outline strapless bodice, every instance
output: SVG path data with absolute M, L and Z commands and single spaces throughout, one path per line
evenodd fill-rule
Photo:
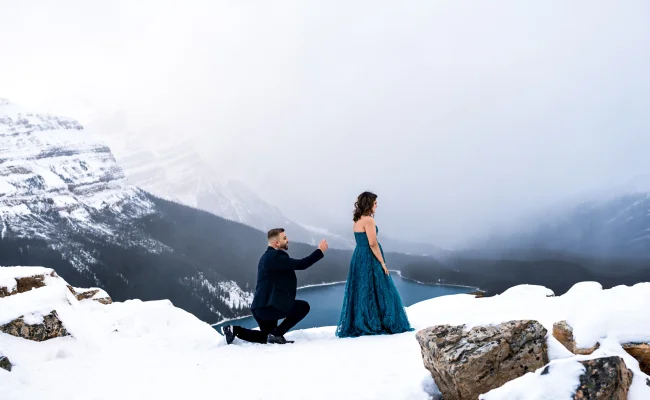
M 357 247 L 358 246 L 369 246 L 369 244 L 368 237 L 366 232 L 356 232 L 355 230 L 354 234 Z M 378 228 L 376 225 L 376 233 L 378 233 Z

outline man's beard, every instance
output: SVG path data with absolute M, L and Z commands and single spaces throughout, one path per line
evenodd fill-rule
M 279 247 L 284 250 L 288 250 L 288 243 L 285 244 L 281 246 Z

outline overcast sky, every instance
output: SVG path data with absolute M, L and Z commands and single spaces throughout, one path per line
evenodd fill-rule
M 586 191 L 623 182 L 650 170 L 650 4 L 647 0 L 603 1 L 437 0 L 389 1 L 378 0 L 214 1 L 68 1 L 0 1 L 0 95 L 30 107 L 75 118 L 84 123 L 121 109 L 127 113 L 133 131 L 156 125 L 196 140 L 204 154 L 227 176 L 241 180 L 290 216 L 306 222 L 349 224 L 352 205 L 358 192 L 369 189 L 380 194 L 379 227 L 395 236 L 453 246 L 496 225 L 512 223 L 530 211 Z

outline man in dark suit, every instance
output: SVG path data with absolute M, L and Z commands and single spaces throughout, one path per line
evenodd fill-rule
M 225 325 L 222 331 L 228 344 L 232 343 L 235 337 L 249 342 L 282 344 L 294 342 L 285 340 L 284 335 L 307 315 L 310 309 L 309 304 L 305 301 L 295 299 L 297 287 L 296 270 L 305 270 L 321 259 L 328 248 L 326 240 L 321 241 L 316 251 L 302 259 L 291 259 L 287 253 L 288 247 L 287 237 L 282 227 L 268 231 L 268 248 L 259 261 L 256 289 L 251 307 L 251 311 L 259 327 L 259 331 L 247 329 L 240 326 Z M 285 319 L 278 327 L 278 323 L 280 319 Z

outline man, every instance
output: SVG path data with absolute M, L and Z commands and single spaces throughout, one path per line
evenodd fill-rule
M 305 270 L 321 259 L 328 248 L 326 240 L 321 241 L 316 251 L 302 259 L 291 259 L 287 253 L 289 241 L 282 227 L 268 231 L 268 248 L 259 261 L 256 289 L 251 307 L 251 311 L 259 327 L 259 331 L 247 329 L 240 326 L 224 326 L 222 331 L 226 339 L 227 344 L 231 344 L 236 337 L 249 342 L 262 343 L 285 344 L 294 342 L 285 340 L 284 335 L 307 315 L 310 309 L 309 304 L 305 301 L 295 299 L 297 287 L 296 270 Z M 279 319 L 285 320 L 278 326 Z

